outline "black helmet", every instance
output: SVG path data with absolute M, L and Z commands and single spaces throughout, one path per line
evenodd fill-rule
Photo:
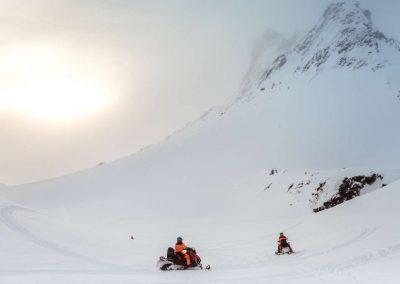
M 184 241 L 183 240 L 183 238 L 181 237 L 177 237 L 177 241 L 180 242 Z
M 280 235 L 283 235 L 283 232 L 281 232 Z

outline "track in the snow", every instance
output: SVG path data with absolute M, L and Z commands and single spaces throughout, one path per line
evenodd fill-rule
M 35 213 L 34 211 L 29 209 L 17 206 L 3 206 L 0 211 L 0 220 L 10 229 L 16 233 L 22 236 L 31 242 L 41 247 L 58 253 L 71 258 L 87 262 L 105 268 L 113 269 L 122 267 L 109 263 L 95 259 L 89 257 L 78 253 L 73 251 L 58 244 L 42 238 L 36 235 L 20 224 L 14 219 L 14 214 L 19 211 L 26 211 Z

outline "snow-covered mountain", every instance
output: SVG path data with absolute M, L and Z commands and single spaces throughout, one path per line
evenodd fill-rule
M 113 270 L 114 266 L 104 263 L 107 257 L 111 263 L 135 264 L 139 282 L 186 282 L 189 278 L 176 279 L 176 275 L 169 278 L 146 278 L 147 264 L 176 234 L 184 233 L 196 244 L 207 246 L 203 255 L 221 266 L 221 270 L 207 276 L 189 279 L 198 283 L 229 282 L 302 281 L 313 279 L 310 275 L 319 274 L 314 282 L 362 279 L 360 275 L 367 272 L 372 282 L 380 278 L 373 271 L 387 271 L 399 263 L 399 222 L 396 218 L 400 173 L 400 84 L 397 79 L 400 74 L 400 44 L 375 28 L 369 11 L 364 10 L 354 0 L 331 4 L 314 28 L 295 43 L 271 36 L 274 41 L 257 53 L 238 93 L 225 106 L 213 108 L 199 119 L 160 143 L 132 156 L 64 177 L 3 190 L 2 230 L 9 229 L 45 249 L 49 249 L 88 265 L 89 270 L 96 266 Z M 277 259 L 273 256 L 264 256 L 274 250 L 276 233 L 282 229 L 297 240 L 298 256 L 287 260 Z M 78 230 L 82 236 L 71 233 L 68 221 L 94 219 L 99 223 L 89 229 L 84 225 Z M 138 234 L 137 242 L 128 245 L 120 234 L 129 234 L 132 230 Z M 35 249 L 24 244 L 18 253 L 30 252 L 31 263 L 35 263 Z M 98 244 L 88 245 L 92 229 L 99 237 Z M 62 237 L 63 243 L 42 241 L 50 236 Z M 116 239 L 120 244 L 114 252 L 109 242 Z M 126 245 L 135 255 L 123 252 Z M 387 266 L 382 264 L 382 256 L 387 256 Z M 81 272 L 74 262 L 70 269 Z M 127 265 L 124 270 L 116 273 L 131 273 Z M 47 271 L 60 268 L 53 264 Z M 263 269 L 275 268 L 276 274 Z M 387 282 L 395 278 L 392 271 Z M 83 249 L 83 254 L 70 253 Z M 286 263 L 293 270 L 282 268 Z M 18 218 L 12 217 L 19 212 Z
M 159 214 L 154 209 L 169 200 L 173 203 L 175 196 L 191 196 L 196 202 L 166 209 L 162 215 L 178 216 L 185 209 L 189 215 L 210 214 L 225 214 L 228 206 L 232 210 L 232 194 L 237 191 L 258 192 L 263 189 L 266 172 L 273 168 L 295 172 L 349 168 L 361 169 L 363 173 L 398 167 L 400 136 L 399 126 L 400 116 L 399 84 L 395 77 L 400 73 L 400 51 L 398 42 L 388 38 L 374 27 L 370 13 L 362 9 L 356 2 L 347 1 L 330 5 L 317 24 L 307 35 L 291 48 L 283 52 L 281 46 L 291 46 L 278 40 L 255 60 L 246 77 L 239 95 L 224 107 L 216 108 L 159 144 L 127 158 L 86 171 L 58 179 L 14 188 L 11 192 L 19 200 L 28 201 L 41 209 L 42 205 L 64 208 L 66 204 L 77 209 L 91 207 L 101 212 L 116 211 L 120 214 L 147 215 Z M 281 52 L 272 57 L 273 49 Z M 143 203 L 149 204 L 146 208 L 141 208 Z M 241 179 L 246 186 L 242 188 Z
M 306 72 L 308 76 L 314 76 L 326 69 L 340 69 L 355 70 L 363 68 L 375 72 L 389 65 L 393 67 L 399 64 L 398 53 L 400 49 L 400 43 L 394 39 L 386 37 L 383 33 L 375 28 L 372 21 L 370 11 L 361 9 L 358 2 L 348 1 L 330 5 L 316 26 L 294 47 L 272 58 L 270 54 L 258 62 L 254 62 L 246 79 L 244 88 L 241 93 L 241 97 L 251 97 L 259 94 L 256 89 L 270 94 L 278 92 L 281 88 L 290 88 L 295 77 L 302 77 Z M 277 34 L 269 37 L 275 40 L 278 47 L 273 45 L 275 52 L 283 45 L 289 45 L 281 39 L 277 39 Z M 389 85 L 392 78 L 388 77 L 386 81 Z M 398 86 L 393 86 L 395 95 Z

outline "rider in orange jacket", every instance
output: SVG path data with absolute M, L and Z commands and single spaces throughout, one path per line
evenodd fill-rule
M 175 254 L 182 257 L 186 262 L 186 267 L 190 267 L 191 263 L 189 254 L 184 251 L 187 247 L 186 246 L 183 242 L 183 241 L 182 237 L 178 237 L 177 240 L 177 242 L 175 246 Z
M 286 240 L 288 240 L 286 236 L 282 233 L 280 233 L 278 241 L 278 253 L 282 253 L 282 248 L 287 247 L 289 248 L 289 252 L 292 253 L 293 253 L 293 251 L 288 241 Z

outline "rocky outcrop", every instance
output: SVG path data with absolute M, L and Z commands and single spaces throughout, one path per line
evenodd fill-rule
M 286 56 L 283 54 L 276 58 L 272 64 L 272 66 L 264 71 L 263 77 L 263 81 L 264 80 L 268 78 L 269 78 L 273 71 L 278 70 L 287 62 Z
M 378 180 L 383 181 L 383 175 L 376 173 L 374 173 L 368 176 L 366 175 L 361 175 L 349 177 L 344 178 L 341 183 L 336 194 L 333 195 L 328 201 L 324 202 L 322 206 L 313 209 L 314 212 L 319 212 L 326 209 L 336 206 L 344 202 L 352 199 L 355 197 L 360 196 L 362 190 L 368 185 L 372 185 L 378 181 Z M 318 198 L 318 196 L 324 189 L 325 183 L 321 183 L 319 187 L 314 191 L 313 196 Z

